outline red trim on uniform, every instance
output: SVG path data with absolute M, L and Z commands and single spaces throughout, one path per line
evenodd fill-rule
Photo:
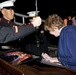
M 1 23 L 1 19 L 0 17 L 0 21 Z
M 15 33 L 18 33 L 18 26 L 14 26 L 15 30 Z

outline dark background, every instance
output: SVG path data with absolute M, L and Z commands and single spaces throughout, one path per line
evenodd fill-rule
M 40 11 L 39 14 L 40 15 L 42 19 L 46 19 L 49 14 L 56 13 L 63 17 L 67 15 L 76 15 L 76 5 L 74 0 L 67 0 L 69 1 L 65 0 L 37 0 L 38 11 Z M 15 5 L 16 10 L 14 10 L 18 13 L 24 14 L 27 15 L 27 12 L 30 11 L 35 11 L 36 9 L 35 4 L 35 0 L 16 0 Z
M 71 15 L 76 15 L 76 5 L 75 0 L 67 0 L 69 1 L 65 0 L 37 0 L 37 3 L 38 11 L 40 11 L 39 14 L 40 15 L 42 19 L 46 19 L 48 16 L 49 15 L 55 13 L 59 15 L 64 18 L 64 16 Z M 36 5 L 35 7 L 36 0 L 16 0 L 15 5 L 15 12 L 22 14 L 28 15 L 27 14 L 27 12 L 31 11 L 35 11 L 36 9 Z M 0 3 L 4 1 L 7 1 L 5 0 L 0 0 Z

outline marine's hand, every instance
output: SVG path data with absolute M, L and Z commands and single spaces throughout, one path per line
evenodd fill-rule
M 40 17 L 38 16 L 36 17 L 34 17 L 31 22 L 35 28 L 36 27 L 37 27 L 41 25 L 42 21 Z

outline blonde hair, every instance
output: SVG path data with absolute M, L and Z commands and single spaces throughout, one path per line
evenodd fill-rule
M 45 20 L 44 25 L 44 29 L 47 30 L 49 29 L 47 28 L 54 29 L 52 28 L 57 27 L 59 29 L 63 27 L 64 26 L 64 22 L 62 18 L 56 14 L 51 14 L 53 15 L 49 15 L 47 19 Z

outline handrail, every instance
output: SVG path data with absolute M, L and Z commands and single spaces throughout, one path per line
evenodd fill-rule
M 27 17 L 29 16 L 17 13 L 15 13 L 14 22 L 15 23 L 19 25 L 25 24 L 25 18 L 29 18 Z M 23 18 L 22 19 L 22 23 L 16 21 L 16 16 Z
M 15 23 L 19 25 L 26 24 L 25 21 L 25 19 L 29 17 L 29 16 L 23 14 L 17 13 L 15 13 L 14 22 Z M 16 21 L 16 16 L 23 18 L 22 19 L 22 23 Z M 45 20 L 42 20 L 43 23 Z

